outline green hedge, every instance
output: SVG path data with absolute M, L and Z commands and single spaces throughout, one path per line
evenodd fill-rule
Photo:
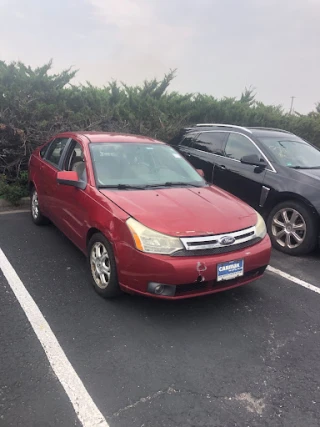
M 19 205 L 21 198 L 28 196 L 27 177 L 27 173 L 28 172 L 24 171 L 20 173 L 18 178 L 14 182 L 8 183 L 5 175 L 0 175 L 0 198 L 4 199 L 11 203 L 12 205 L 17 206 Z
M 5 174 L 9 181 L 15 181 L 22 170 L 26 170 L 29 157 L 32 150 L 57 132 L 71 130 L 95 130 L 127 132 L 148 135 L 167 141 L 179 131 L 181 127 L 200 122 L 209 122 L 228 123 L 246 126 L 266 126 L 286 129 L 299 135 L 320 147 L 320 109 L 307 115 L 294 114 L 290 115 L 284 112 L 280 106 L 265 105 L 255 100 L 255 95 L 251 89 L 246 89 L 239 98 L 228 98 L 218 99 L 213 96 L 202 94 L 183 94 L 167 90 L 175 74 L 174 70 L 170 72 L 161 80 L 144 81 L 140 86 L 130 86 L 113 82 L 104 87 L 96 87 L 88 83 L 84 85 L 73 85 L 72 80 L 77 72 L 68 69 L 56 75 L 51 72 L 51 62 L 41 67 L 33 69 L 19 62 L 10 64 L 0 61 L 0 174 Z M 14 187 L 12 193 L 18 192 Z

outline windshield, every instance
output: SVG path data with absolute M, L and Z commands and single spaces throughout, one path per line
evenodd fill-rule
M 98 187 L 113 187 L 121 189 L 134 188 L 132 189 L 162 186 L 182 186 L 186 185 L 197 186 L 202 186 L 206 184 L 202 178 L 176 150 L 169 146 L 161 144 L 131 143 L 92 143 L 90 146 L 91 155 Z
M 293 168 L 309 169 L 316 168 L 320 168 L 320 152 L 315 148 L 299 138 L 293 139 L 289 139 L 281 137 L 259 137 L 259 139 L 262 143 L 273 155 L 276 161 L 281 165 Z

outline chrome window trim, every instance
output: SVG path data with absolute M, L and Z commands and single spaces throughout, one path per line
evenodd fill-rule
M 270 168 L 266 168 L 266 170 L 271 171 L 269 172 L 278 173 L 277 172 L 267 157 L 263 152 L 252 139 L 248 136 L 240 132 L 231 131 L 219 130 L 207 130 L 200 133 L 224 132 L 225 133 L 232 133 L 241 135 L 247 138 L 258 150 L 262 155 L 266 161 Z M 214 153 L 208 153 L 193 147 L 188 147 L 200 152 L 217 156 L 241 163 L 239 159 L 234 159 L 224 156 L 219 155 Z
M 200 250 L 204 250 L 220 248 L 228 247 L 236 245 L 256 239 L 258 237 L 256 231 L 256 226 L 254 226 L 238 231 L 215 235 L 211 235 L 198 237 L 181 237 L 180 239 L 185 249 L 189 251 Z M 224 237 L 232 237 L 236 239 L 232 244 L 228 245 L 224 245 L 219 243 L 219 239 Z M 203 243 L 207 241 L 207 244 L 204 244 L 189 246 L 189 243 Z M 242 234 L 246 237 L 241 238 Z
M 236 125 L 224 124 L 206 123 L 199 123 L 201 124 L 196 124 L 196 127 L 201 127 L 212 126 L 223 127 L 236 128 L 244 130 L 252 134 L 252 131 L 248 128 Z
M 250 127 L 250 129 L 257 130 L 265 130 L 276 131 L 290 134 L 294 135 L 293 133 L 284 129 L 268 127 Z

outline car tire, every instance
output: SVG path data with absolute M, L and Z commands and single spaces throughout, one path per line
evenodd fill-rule
M 113 298 L 118 296 L 122 293 L 119 286 L 116 263 L 112 246 L 103 234 L 99 233 L 95 233 L 91 238 L 88 244 L 88 258 L 89 270 L 91 274 L 92 283 L 95 290 L 98 294 L 104 298 Z
M 31 190 L 30 195 L 30 199 L 31 217 L 34 224 L 39 225 L 47 225 L 49 222 L 48 218 L 42 215 L 39 205 L 38 196 L 35 186 Z
M 317 217 L 308 206 L 298 201 L 292 200 L 280 203 L 273 208 L 268 217 L 267 222 L 268 230 L 273 247 L 282 252 L 295 256 L 308 254 L 314 250 L 318 241 L 319 230 Z

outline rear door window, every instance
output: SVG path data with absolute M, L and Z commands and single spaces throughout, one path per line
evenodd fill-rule
M 193 146 L 194 136 L 188 135 L 190 136 L 186 136 L 182 141 L 180 145 L 184 147 L 191 147 Z
M 45 158 L 44 157 L 50 145 L 50 143 L 47 143 L 46 145 L 41 148 L 40 153 L 41 158 Z
M 47 151 L 45 158 L 46 162 L 47 161 L 58 168 L 63 153 L 64 151 L 69 138 L 56 138 L 50 145 L 50 146 Z
M 198 137 L 194 143 L 194 148 L 206 152 L 214 154 L 224 156 L 224 151 L 225 143 L 228 136 L 228 132 L 202 132 Z

